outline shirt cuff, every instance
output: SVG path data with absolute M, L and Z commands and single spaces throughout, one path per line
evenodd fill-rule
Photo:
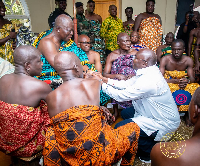
M 114 86 L 114 85 L 117 80 L 112 79 L 108 78 L 108 80 L 107 84 L 113 86 Z
M 103 83 L 101 87 L 101 88 L 105 93 L 106 91 L 108 87 L 109 86 L 105 83 Z

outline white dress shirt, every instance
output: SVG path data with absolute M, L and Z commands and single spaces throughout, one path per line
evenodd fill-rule
M 164 78 L 159 69 L 156 65 L 148 67 L 137 70 L 136 76 L 135 76 L 128 80 L 124 80 L 118 81 L 119 80 L 108 79 L 108 83 L 102 83 L 102 90 L 106 93 L 111 97 L 119 102 L 132 100 L 133 105 L 135 109 L 135 113 L 132 119 L 135 123 L 137 123 L 140 128 L 149 136 L 155 131 L 159 130 L 154 140 L 159 141 L 168 133 L 175 131 L 179 126 L 180 122 L 180 118 L 177 107 L 175 103 L 170 90 L 167 83 Z

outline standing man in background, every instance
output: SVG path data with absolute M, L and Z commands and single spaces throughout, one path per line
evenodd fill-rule
M 146 12 L 142 13 L 139 14 L 135 20 L 134 31 L 139 31 L 139 33 L 140 43 L 146 46 L 156 52 L 157 48 L 161 45 L 162 41 L 162 32 L 163 34 L 162 27 L 161 18 L 158 14 L 154 14 L 155 2 L 155 0 L 147 0 L 146 3 Z
M 130 33 L 133 32 L 133 29 L 135 21 L 134 21 L 132 17 L 133 13 L 133 8 L 131 7 L 127 7 L 125 10 L 126 18 L 127 16 L 127 21 L 123 22 L 123 26 L 125 30 L 125 31 L 128 35 L 132 34 Z
M 78 35 L 84 34 L 88 36 L 90 36 L 91 30 L 91 25 L 88 19 L 85 18 L 84 13 L 83 3 L 81 2 L 77 2 L 75 3 L 76 7 L 77 15 L 76 13 L 77 23 L 77 29 Z
M 71 17 L 68 13 L 65 12 L 66 6 L 67 8 L 67 4 L 66 0 L 55 0 L 56 7 L 55 9 L 50 15 L 48 19 L 48 23 L 50 28 L 53 28 L 55 23 L 55 20 L 59 15 L 64 14 L 65 14 Z
M 118 44 L 117 43 L 117 37 L 119 33 L 124 32 L 123 23 L 121 19 L 117 17 L 117 7 L 115 5 L 111 5 L 110 4 L 109 9 L 110 16 L 105 19 L 102 24 L 102 26 L 100 32 L 101 37 L 105 39 L 106 47 L 106 55 L 110 54 L 113 51 L 119 48 Z

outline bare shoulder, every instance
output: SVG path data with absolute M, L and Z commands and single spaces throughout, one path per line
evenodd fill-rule
M 90 55 L 94 58 L 92 59 L 96 60 L 100 59 L 100 54 L 98 52 L 91 50 L 90 51 Z
M 96 14 L 95 15 L 99 21 L 103 18 L 99 15 L 97 14 Z
M 36 90 L 42 93 L 50 93 L 52 90 L 50 86 L 46 83 L 45 82 L 33 77 L 27 76 L 29 77 L 25 78 L 24 82 L 25 84 L 29 84 L 31 88 L 32 87 L 35 87 L 31 89 L 33 89 L 33 91 L 35 90 L 36 92 Z
M 150 153 L 152 159 L 153 158 L 156 156 L 157 158 L 158 154 L 159 156 L 161 152 L 160 147 L 160 143 L 156 143 L 153 147 L 151 151 L 151 155 Z
M 39 44 L 40 45 L 47 44 L 51 44 L 52 43 L 53 45 L 53 41 L 47 36 L 43 38 L 42 38 Z
M 119 49 L 112 51 L 108 56 L 112 57 L 118 55 L 119 55 Z
M 161 50 L 167 47 L 165 46 L 167 45 L 160 45 L 157 49 L 157 50 Z
M 100 55 L 98 52 L 91 50 L 90 49 L 89 54 L 96 55 L 94 56 Z
M 100 84 L 100 80 L 92 78 L 86 78 L 88 79 L 83 79 L 81 83 L 82 84 L 87 84 L 89 86 L 93 86 L 94 85 L 99 86 Z
M 193 65 L 193 59 L 191 57 L 184 55 L 183 54 L 183 58 L 186 63 L 187 61 L 187 64 L 192 65 Z
M 195 29 L 197 28 L 193 29 L 190 31 L 190 35 L 194 35 L 196 33 L 197 29 Z
M 161 19 L 161 17 L 157 14 L 155 14 L 153 15 L 159 19 Z
M 170 54 L 168 55 L 167 55 L 161 58 L 161 61 L 168 62 L 172 57 L 172 55 Z
M 13 77 L 13 73 L 12 74 L 7 74 L 5 75 L 0 78 L 0 87 L 4 87 L 2 85 L 4 85 L 4 83 L 9 83 L 10 82 L 9 80 L 11 80 L 11 78 Z M 1 84 L 3 84 L 1 85 Z
M 118 53 L 118 51 L 116 50 L 114 51 L 113 51 L 109 54 L 108 55 L 106 61 L 108 60 L 109 61 L 113 61 Z
M 144 18 L 146 14 L 145 12 L 141 13 L 136 17 L 139 18 Z
M 55 43 L 47 36 L 42 39 L 41 40 L 38 46 L 38 48 L 41 52 L 41 50 L 46 50 L 48 46 L 49 47 L 55 47 Z
M 95 93 L 100 91 L 100 80 L 92 78 L 88 78 L 86 79 L 82 79 L 84 80 L 80 83 L 86 88 L 84 89 L 88 90 L 91 89 L 89 90 Z
M 162 166 L 162 164 L 164 161 L 162 153 L 160 147 L 160 143 L 158 143 L 154 145 L 151 151 L 150 155 L 151 161 L 151 165 L 154 166 Z

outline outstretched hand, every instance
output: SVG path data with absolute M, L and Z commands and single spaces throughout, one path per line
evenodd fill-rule
M 115 118 L 105 106 L 101 106 L 101 107 L 103 111 L 103 116 L 104 116 L 106 120 L 109 125 L 113 124 L 115 122 Z

